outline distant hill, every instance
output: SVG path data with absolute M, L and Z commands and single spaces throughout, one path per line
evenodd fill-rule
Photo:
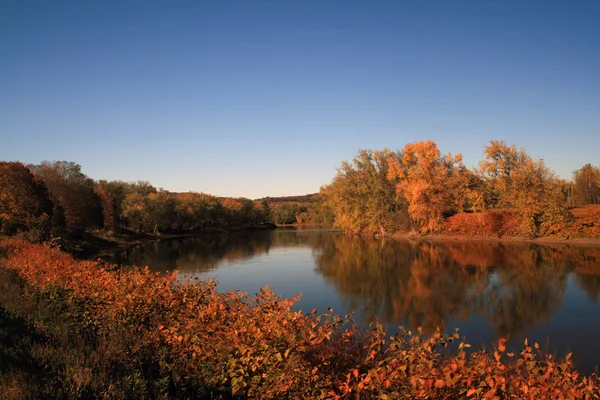
M 295 202 L 304 203 L 314 202 L 318 200 L 317 199 L 318 193 L 312 193 L 314 194 L 298 195 L 293 196 L 271 197 L 268 196 L 264 198 L 258 199 L 256 200 L 260 201 L 266 200 L 268 204 L 275 203 Z

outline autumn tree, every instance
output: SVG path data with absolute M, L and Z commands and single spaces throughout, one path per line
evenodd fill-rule
M 0 162 L 0 233 L 7 235 L 22 233 L 28 238 L 35 241 L 47 239 L 50 234 L 53 209 L 53 204 L 50 199 L 46 188 L 42 181 L 31 173 L 24 165 L 18 162 Z
M 163 233 L 171 228 L 176 218 L 176 203 L 172 196 L 166 191 L 151 192 L 145 195 L 135 190 L 126 196 L 123 203 L 123 217 L 127 220 L 128 226 L 137 231 L 155 234 Z
M 600 204 L 600 168 L 595 167 L 588 163 L 581 168 L 573 172 L 573 179 L 575 196 L 579 204 Z
M 119 226 L 121 222 L 121 218 L 123 202 L 127 193 L 128 187 L 126 183 L 118 181 L 111 181 L 101 180 L 96 183 L 94 190 L 100 201 L 103 215 L 104 229 L 108 231 L 115 231 Z
M 220 222 L 223 218 L 223 208 L 218 198 L 204 193 L 189 192 L 187 193 L 179 193 L 174 196 L 176 220 L 175 225 L 178 230 L 182 231 L 186 231 L 198 229 L 209 229 L 219 227 Z
M 246 227 L 251 225 L 252 217 L 252 212 L 254 208 L 254 205 L 252 200 L 245 198 L 232 198 L 226 197 L 221 200 L 221 204 L 223 209 L 223 213 L 225 227 Z
M 122 215 L 128 228 L 138 232 L 142 232 L 145 231 L 146 225 L 145 221 L 146 219 L 147 210 L 145 202 L 145 196 L 138 192 L 132 192 L 127 194 L 123 202 L 123 208 Z
M 89 228 L 98 228 L 102 226 L 102 212 L 100 200 L 94 191 L 94 181 L 81 172 L 81 166 L 73 162 L 60 161 L 54 162 L 44 161 L 39 165 L 33 165 L 29 166 L 33 173 L 41 178 L 47 187 L 54 204 L 61 207 L 64 211 L 67 231 L 71 233 L 80 233 Z
M 394 181 L 398 197 L 408 200 L 408 210 L 414 228 L 423 233 L 436 231 L 442 228 L 445 214 L 462 211 L 467 207 L 471 196 L 469 189 L 471 180 L 470 175 L 462 163 L 462 154 L 454 155 L 449 154 L 442 156 L 436 144 L 432 141 L 422 141 L 406 145 L 398 157 L 388 157 L 390 166 L 388 174 L 389 181 Z
M 306 212 L 307 208 L 301 204 L 296 202 L 281 202 L 279 203 L 274 203 L 271 207 L 270 213 L 272 222 L 276 224 L 292 224 L 297 222 L 299 215 Z
M 269 221 L 270 215 L 271 210 L 269 204 L 264 200 L 260 201 L 256 200 L 253 203 L 251 211 L 250 222 L 253 226 L 259 225 Z
M 517 149 L 515 145 L 508 146 L 502 141 L 492 141 L 484 148 L 486 159 L 480 163 L 480 172 L 487 183 L 487 193 L 490 206 L 515 210 L 519 216 L 520 223 L 519 234 L 532 237 L 542 234 L 552 234 L 561 231 L 570 218 L 566 205 L 560 182 L 555 175 L 545 164 L 542 160 L 533 160 L 524 149 Z
M 386 236 L 403 227 L 406 221 L 406 204 L 403 198 L 396 196 L 395 187 L 395 181 L 387 178 L 393 153 L 386 149 L 382 151 L 360 150 L 355 158 L 350 162 L 344 161 L 338 171 L 331 184 L 322 188 L 322 196 L 324 197 L 326 206 L 330 209 L 334 217 L 334 225 L 342 230 L 367 233 L 375 233 Z

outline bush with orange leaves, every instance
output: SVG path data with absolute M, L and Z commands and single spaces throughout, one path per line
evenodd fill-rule
M 518 227 L 518 219 L 514 212 L 499 210 L 490 210 L 482 213 L 467 213 L 465 212 L 456 214 L 446 219 L 442 233 L 449 235 L 456 235 L 476 237 L 491 237 L 500 238 L 504 236 L 516 236 Z
M 493 351 L 465 352 L 467 346 L 457 335 L 434 334 L 430 336 L 404 331 L 390 337 L 378 323 L 368 330 L 356 328 L 349 318 L 291 310 L 295 299 L 282 299 L 265 288 L 252 299 L 239 292 L 218 293 L 214 282 L 183 278 L 176 274 L 160 275 L 141 269 L 119 272 L 97 262 L 76 260 L 57 249 L 16 240 L 2 240 L 0 244 L 0 271 L 12 275 L 12 283 L 21 285 L 18 303 L 37 302 L 51 305 L 55 319 L 28 321 L 51 339 L 67 325 L 73 343 L 86 342 L 87 355 L 78 357 L 80 370 L 64 365 L 48 365 L 46 371 L 54 371 L 54 381 L 45 385 L 44 396 L 72 398 L 208 398 L 389 399 L 463 399 L 529 399 L 546 398 L 586 399 L 599 398 L 600 387 L 596 375 L 581 377 L 574 369 L 569 356 L 559 360 L 532 348 L 527 342 L 520 354 L 506 353 L 505 340 L 501 339 Z M 20 307 L 6 303 L 1 307 L 12 313 L 19 313 Z M 82 371 L 89 371 L 89 379 L 81 379 Z M 36 318 L 23 312 L 20 318 Z
M 574 216 L 574 221 L 569 230 L 572 237 L 589 238 L 596 238 L 600 237 L 600 205 L 591 205 L 580 206 L 572 209 L 571 211 Z

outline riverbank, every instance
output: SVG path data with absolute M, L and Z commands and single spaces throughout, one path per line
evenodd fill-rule
M 498 242 L 521 243 L 531 243 L 548 245 L 549 244 L 569 244 L 574 245 L 600 247 L 600 238 L 557 238 L 551 237 L 529 238 L 514 236 L 493 237 L 487 236 L 452 235 L 440 233 L 428 234 L 424 235 L 412 232 L 405 232 L 399 233 L 397 232 L 390 236 L 395 239 L 417 241 L 421 240 L 426 241 L 436 241 L 440 242 L 455 241 L 475 241 Z
M 249 231 L 266 230 L 276 229 L 276 225 L 272 224 L 262 224 L 264 225 L 230 229 L 208 229 L 177 233 L 167 233 L 156 235 L 135 232 L 123 229 L 113 232 L 107 232 L 100 230 L 56 240 L 56 244 L 64 251 L 82 259 L 109 254 L 117 250 L 122 250 L 146 243 L 161 241 L 182 239 L 210 235 Z
M 464 351 L 469 346 L 457 334 L 448 336 L 437 333 L 430 336 L 405 331 L 390 337 L 380 324 L 368 330 L 358 330 L 350 320 L 325 314 L 294 312 L 291 308 L 296 299 L 281 299 L 265 287 L 252 300 L 237 292 L 219 293 L 213 281 L 184 281 L 176 274 L 155 274 L 147 270 L 113 271 L 95 261 L 79 261 L 57 249 L 13 239 L 0 239 L 0 323 L 12 326 L 0 329 L 0 391 L 8 400 L 24 398 L 88 398 L 100 396 L 111 398 L 237 398 L 420 399 L 477 398 L 562 398 L 592 399 L 600 390 L 596 374 L 585 376 L 576 372 L 570 357 L 558 358 L 545 354 L 536 343 L 525 342 L 520 353 L 508 352 L 504 338 L 489 350 Z

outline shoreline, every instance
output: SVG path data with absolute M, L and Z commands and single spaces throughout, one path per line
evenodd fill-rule
M 100 258 L 112 254 L 117 251 L 122 251 L 136 246 L 153 242 L 174 240 L 192 238 L 213 235 L 263 231 L 274 229 L 267 226 L 263 227 L 254 227 L 226 230 L 206 230 L 182 233 L 164 234 L 156 236 L 142 233 L 130 232 L 120 232 L 111 236 L 96 235 L 89 233 L 84 237 L 59 246 L 77 258 L 90 259 Z M 73 245 L 81 248 L 70 247 Z
M 545 245 L 558 244 L 586 246 L 600 247 L 600 237 L 596 238 L 571 238 L 567 239 L 548 237 L 543 237 L 530 239 L 525 237 L 511 236 L 496 237 L 484 236 L 452 235 L 437 233 L 424 235 L 413 233 L 394 233 L 391 238 L 399 240 L 434 241 L 439 242 L 462 241 L 498 242 L 507 243 L 524 243 Z
M 82 241 L 74 241 L 79 244 L 85 243 L 90 239 L 95 242 L 87 248 L 73 252 L 77 257 L 91 259 L 113 254 L 116 251 L 121 251 L 133 247 L 151 242 L 175 240 L 213 235 L 267 230 L 270 228 L 248 228 L 233 230 L 208 230 L 176 234 L 165 234 L 158 236 L 134 233 L 122 233 L 114 237 L 106 237 L 91 235 Z M 571 238 L 567 239 L 547 237 L 529 239 L 524 237 L 512 236 L 495 237 L 487 236 L 452 235 L 437 233 L 424 235 L 410 232 L 397 232 L 387 237 L 396 240 L 443 242 L 488 242 L 522 244 L 555 245 L 572 245 L 592 247 L 600 247 L 600 238 Z M 273 229 L 309 228 L 305 225 L 289 224 L 291 225 L 278 225 Z M 335 228 L 322 228 L 330 230 Z

